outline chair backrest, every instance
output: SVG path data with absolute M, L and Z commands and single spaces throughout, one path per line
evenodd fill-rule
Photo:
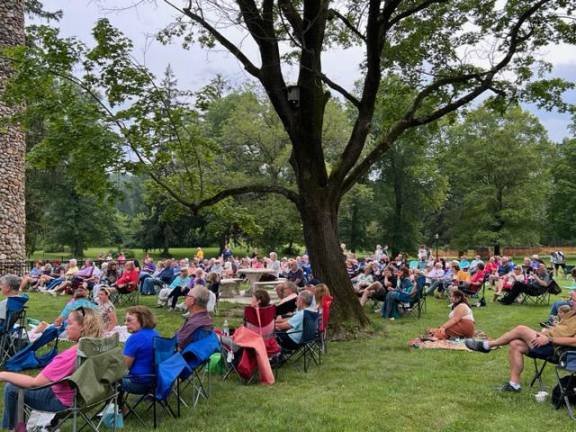
M 318 329 L 319 313 L 309 310 L 304 310 L 302 335 L 301 344 L 305 344 L 314 341 L 316 338 Z
M 119 346 L 119 337 L 118 333 L 113 333 L 112 335 L 103 338 L 87 337 L 83 337 L 79 339 L 77 354 L 80 364 L 86 359 L 92 357 L 108 352 Z
M 154 360 L 154 364 L 158 365 L 171 356 L 176 352 L 177 346 L 177 340 L 176 336 L 170 338 L 158 336 L 153 337 Z
M 6 318 L 0 325 L 0 333 L 4 333 L 9 332 L 13 329 L 18 322 L 24 319 L 25 313 L 25 304 L 30 299 L 26 296 L 15 296 L 7 298 L 6 314 Z
M 268 338 L 272 336 L 274 332 L 274 326 L 276 314 L 276 305 L 270 305 L 262 308 L 257 308 L 250 306 L 246 306 L 244 310 L 244 322 L 246 327 L 266 338 Z
M 321 316 L 319 325 L 319 329 L 322 333 L 326 330 L 329 324 L 331 304 L 333 303 L 333 297 L 329 296 L 330 295 L 326 295 L 322 298 L 321 311 Z

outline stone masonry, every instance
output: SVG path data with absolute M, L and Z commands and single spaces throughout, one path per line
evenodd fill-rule
M 20 261 L 25 259 L 25 138 L 23 133 L 18 127 L 0 128 L 0 268 L 5 272 L 10 270 L 20 273 L 18 265 L 11 269 L 10 261 Z M 0 0 L 0 47 L 19 45 L 24 44 L 25 40 L 24 19 L 24 0 Z M 5 83 L 11 72 L 10 64 L 0 59 L 0 94 L 5 87 Z M 8 116 L 13 113 L 12 109 L 5 106 L 0 101 L 0 117 Z

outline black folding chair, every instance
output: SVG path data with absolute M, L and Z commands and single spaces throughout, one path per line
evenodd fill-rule
M 562 353 L 559 358 L 557 366 L 555 370 L 558 383 L 553 392 L 552 397 L 552 401 L 556 408 L 560 408 L 564 404 L 567 408 L 569 416 L 572 420 L 576 420 L 574 412 L 573 401 L 576 400 L 576 350 L 570 350 Z M 562 378 L 560 372 L 568 372 Z
M 303 363 L 304 372 L 308 372 L 308 365 L 312 362 L 319 366 L 321 362 L 321 352 L 318 348 L 317 341 L 319 337 L 319 313 L 308 310 L 304 310 L 302 335 L 299 345 L 293 350 L 287 350 L 283 349 L 278 361 L 273 364 L 273 368 L 278 368 L 290 361 L 296 362 L 302 359 Z M 285 333 L 290 334 L 295 334 L 300 332 L 293 331 Z

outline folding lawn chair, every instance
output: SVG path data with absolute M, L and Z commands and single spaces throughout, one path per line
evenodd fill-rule
M 327 332 L 329 323 L 331 306 L 333 302 L 333 297 L 326 295 L 322 298 L 321 310 L 321 314 L 319 318 L 318 347 L 321 354 L 327 353 Z
M 71 407 L 56 413 L 49 428 L 53 430 L 59 429 L 66 420 L 72 419 L 72 430 L 76 432 L 78 428 L 78 420 L 82 419 L 85 423 L 81 428 L 88 427 L 94 431 L 98 431 L 104 419 L 104 415 L 99 421 L 98 414 L 108 407 L 117 407 L 118 383 L 126 372 L 122 350 L 118 342 L 118 334 L 105 338 L 81 338 L 78 343 L 77 358 L 77 368 L 72 375 L 60 381 L 39 388 L 46 388 L 64 382 L 69 383 L 74 390 L 74 401 Z M 25 414 L 30 414 L 31 409 L 23 403 L 26 389 L 19 389 L 18 402 L 19 407 L 23 407 L 23 412 L 19 411 L 18 417 L 22 419 Z M 115 430 L 118 416 L 114 414 L 112 423 Z
M 533 360 L 534 368 L 535 372 L 530 384 L 531 389 L 538 380 L 540 392 L 541 390 L 542 392 L 545 388 L 542 378 L 543 373 L 548 363 L 554 364 L 558 364 L 558 359 L 556 355 L 548 356 L 544 356 L 532 355 L 529 353 L 525 355 Z
M 25 305 L 29 298 L 26 296 L 7 297 L 6 314 L 6 319 L 0 322 L 0 366 L 4 366 L 5 362 L 22 348 L 28 344 L 28 338 L 26 330 L 26 312 Z
M 552 395 L 552 402 L 558 410 L 563 404 L 567 407 L 568 413 L 572 420 L 576 420 L 573 404 L 576 400 L 576 350 L 570 350 L 564 352 L 560 355 L 558 363 L 555 370 L 558 384 L 553 390 Z M 569 373 L 561 378 L 560 371 Z
M 258 307 L 246 306 L 244 310 L 244 325 L 247 329 L 262 337 L 268 358 L 273 363 L 273 359 L 280 354 L 281 350 L 274 336 L 276 311 L 275 305 L 270 305 L 265 307 Z M 226 379 L 233 373 L 237 375 L 241 380 L 248 384 L 254 381 L 259 371 L 256 365 L 257 361 L 253 357 L 249 358 L 244 358 L 244 363 L 242 361 L 243 357 L 249 355 L 250 352 L 244 350 L 249 348 L 240 347 L 235 343 L 224 338 L 223 341 L 222 353 L 227 370 L 223 378 Z M 241 370 L 237 367 L 242 363 L 245 367 Z
M 64 326 L 58 327 L 51 325 L 46 328 L 38 338 L 8 359 L 5 363 L 5 369 L 14 372 L 19 372 L 23 370 L 44 368 L 58 353 L 58 346 L 59 336 L 64 330 Z
M 304 310 L 302 335 L 301 340 L 298 346 L 295 350 L 282 350 L 282 354 L 276 366 L 281 366 L 285 364 L 289 361 L 296 362 L 303 358 L 303 364 L 304 372 L 308 372 L 308 366 L 312 360 L 316 365 L 320 365 L 320 354 L 317 343 L 318 337 L 320 313 L 309 310 Z M 290 332 L 290 331 L 286 334 L 294 334 L 298 332 Z
M 490 275 L 486 274 L 482 282 L 477 289 L 460 289 L 468 298 L 473 299 L 478 299 L 477 307 L 484 307 L 488 305 L 485 298 L 485 294 L 486 284 Z
M 121 293 L 115 289 L 111 296 L 111 300 L 114 305 L 118 307 L 134 305 L 139 305 L 139 298 L 140 292 L 137 287 L 130 287 L 132 289 L 125 293 Z
M 536 295 L 530 295 L 526 293 L 523 293 L 522 304 L 546 305 L 550 305 L 550 300 L 551 294 L 548 288 L 540 294 Z
M 416 292 L 413 299 L 409 302 L 399 304 L 399 308 L 403 313 L 405 315 L 411 315 L 415 310 L 417 313 L 417 318 L 421 317 L 422 312 L 426 310 L 426 296 L 424 292 L 424 287 L 426 280 L 425 276 L 423 275 L 416 278 Z
M 209 365 L 211 355 L 220 351 L 220 342 L 216 334 L 212 331 L 200 329 L 194 333 L 193 341 L 182 350 L 182 356 L 186 362 L 187 366 L 180 375 L 181 383 L 182 403 L 188 407 L 184 394 L 187 389 L 191 389 L 191 404 L 194 408 L 201 398 L 208 400 L 210 393 L 210 383 L 211 377 Z
M 157 336 L 153 338 L 154 358 L 154 367 L 155 373 L 149 377 L 152 380 L 150 385 L 143 393 L 126 393 L 125 400 L 125 406 L 128 411 L 124 418 L 129 418 L 132 414 L 145 428 L 146 424 L 142 416 L 138 411 L 138 407 L 144 403 L 149 402 L 144 412 L 149 412 L 152 407 L 153 423 L 154 430 L 157 428 L 157 404 L 164 411 L 174 418 L 180 417 L 180 407 L 181 403 L 180 392 L 180 381 L 176 380 L 176 389 L 171 392 L 176 394 L 176 411 L 172 408 L 167 398 L 161 398 L 157 397 L 157 377 L 162 371 L 160 370 L 163 361 L 167 359 L 176 352 L 177 344 L 176 337 L 168 338 Z M 131 401 L 131 395 L 136 396 L 135 400 Z

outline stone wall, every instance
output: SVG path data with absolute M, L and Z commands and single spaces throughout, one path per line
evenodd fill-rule
M 18 126 L 0 129 L 0 260 L 16 261 L 25 259 L 25 137 Z M 25 39 L 24 26 L 24 0 L 0 0 L 0 47 L 19 45 L 24 44 Z M 4 89 L 6 80 L 10 74 L 10 63 L 0 60 L 0 93 Z M 13 113 L 12 109 L 5 106 L 0 102 L 0 117 L 9 116 Z

